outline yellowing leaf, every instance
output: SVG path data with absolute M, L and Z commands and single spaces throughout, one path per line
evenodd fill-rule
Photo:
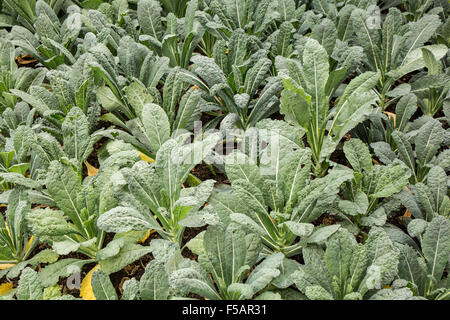
M 394 126 L 396 126 L 396 114 L 394 113 L 389 112 L 385 111 L 382 112 L 385 113 L 388 117 L 388 119 L 391 119 L 391 117 L 394 121 Z
M 155 160 L 147 156 L 141 152 L 139 152 L 141 160 L 151 163 L 153 163 Z
M 13 284 L 8 282 L 9 283 L 4 283 L 0 285 L 0 295 L 4 295 L 13 288 Z
M 412 216 L 411 212 L 408 210 L 406 210 L 403 216 L 409 218 L 413 217 Z
M 98 173 L 98 169 L 93 166 L 86 161 L 84 162 L 85 164 L 87 169 L 88 175 L 89 176 L 94 176 Z
M 29 252 L 27 251 L 29 250 L 34 239 L 34 236 L 31 236 L 28 242 L 26 247 L 25 252 Z
M 14 262 L 13 264 L 0 264 L 0 270 L 6 269 L 11 267 L 15 266 Z
M 10 230 L 6 221 L 5 222 L 5 226 L 8 233 L 11 238 L 11 235 Z
M 88 272 L 84 278 L 81 284 L 80 289 L 80 297 L 84 300 L 96 300 L 95 296 L 94 295 L 91 283 L 92 276 L 95 271 L 101 267 L 98 263 L 97 265 Z
M 143 243 L 147 240 L 149 236 L 155 232 L 157 231 L 155 230 L 149 229 L 146 234 L 143 238 L 138 241 L 142 243 Z

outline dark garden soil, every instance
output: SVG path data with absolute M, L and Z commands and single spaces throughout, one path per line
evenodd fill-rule
M 214 166 L 210 166 L 204 163 L 202 163 L 198 165 L 191 171 L 192 174 L 198 178 L 203 181 L 210 179 L 212 179 L 216 180 L 216 181 L 215 185 L 224 184 L 230 184 L 230 182 L 227 177 L 225 173 L 224 173 Z

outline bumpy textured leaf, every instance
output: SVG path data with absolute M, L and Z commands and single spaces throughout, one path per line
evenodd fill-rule
M 234 192 L 236 196 L 243 200 L 246 206 L 249 210 L 248 216 L 253 220 L 261 227 L 266 231 L 264 232 L 272 237 L 276 237 L 277 232 L 274 226 L 267 213 L 267 209 L 263 195 L 261 191 L 254 185 L 242 179 L 239 179 L 233 183 L 232 187 Z
M 246 181 L 255 185 L 259 185 L 262 179 L 259 167 L 256 164 L 253 159 L 241 152 L 236 151 L 227 156 L 225 160 L 225 167 L 227 174 L 228 178 L 233 182 L 242 179 Z
M 280 275 L 279 267 L 281 266 L 282 261 L 284 257 L 282 253 L 274 253 L 264 259 L 252 272 L 246 282 L 247 285 L 250 285 L 255 293 L 265 288 L 272 280 Z
M 147 206 L 154 212 L 158 211 L 158 208 L 161 206 L 159 202 L 159 194 L 153 189 L 160 186 L 159 178 L 154 169 L 147 163 L 140 161 L 133 166 L 131 170 L 129 170 L 126 168 L 121 171 L 127 182 L 129 190 L 143 203 Z
M 150 35 L 156 39 L 156 40 L 160 40 L 162 38 L 161 17 L 161 11 L 162 9 L 160 5 L 159 1 L 149 0 L 139 0 L 138 5 L 137 14 L 138 12 L 138 20 L 142 29 L 144 33 Z
M 429 224 L 426 231 L 423 236 L 422 245 L 424 255 L 427 261 L 428 272 L 436 281 L 440 280 L 443 271 L 447 262 L 450 251 L 450 223 L 448 219 L 437 215 Z
M 326 176 L 320 179 L 315 179 L 308 185 L 298 193 L 299 202 L 293 213 L 293 218 L 300 222 L 311 222 L 320 216 L 330 205 L 336 198 L 338 192 L 339 192 L 341 184 L 346 181 L 353 179 L 353 174 L 350 170 L 346 171 L 337 170 L 333 170 Z
M 330 226 L 325 226 L 318 229 L 312 233 L 308 240 L 309 243 L 318 243 L 318 244 L 323 242 L 340 228 L 340 225 L 332 225 Z
M 376 167 L 375 172 L 375 181 L 376 185 L 372 196 L 376 198 L 387 197 L 391 196 L 391 195 L 401 191 L 402 188 L 408 184 L 409 178 L 411 175 L 409 168 L 402 163 L 395 163 L 387 166 Z
M 142 300 L 167 300 L 169 293 L 169 281 L 164 262 L 153 260 L 148 264 L 142 277 L 140 281 L 140 295 Z
M 188 123 L 191 123 L 193 115 L 198 111 L 198 107 L 201 100 L 201 92 L 195 88 L 191 88 L 186 94 L 184 94 L 181 100 L 175 121 L 173 125 L 173 132 L 180 129 L 186 129 Z
M 76 232 L 74 228 L 67 222 L 62 211 L 51 210 L 49 207 L 44 209 L 36 209 L 31 211 L 26 217 L 28 225 L 29 225 L 33 233 L 34 234 L 44 241 L 54 241 L 63 240 L 64 235 L 69 235 Z
M 293 0 L 282 0 L 278 1 L 278 11 L 280 14 L 282 21 L 289 21 L 293 18 L 295 10 L 295 1 Z
M 403 65 L 408 56 L 413 50 L 422 46 L 427 42 L 439 26 L 441 23 L 439 16 L 430 14 L 429 15 L 425 15 L 420 19 L 411 25 L 410 29 L 404 36 L 404 45 L 402 54 L 405 58 L 400 64 Z
M 137 81 L 135 81 L 125 88 L 125 92 L 128 102 L 132 107 L 136 115 L 141 115 L 145 104 L 152 103 L 154 99 L 149 93 L 144 85 L 143 85 Z
M 298 223 L 294 221 L 288 221 L 284 223 L 287 226 L 291 232 L 300 237 L 303 237 L 308 236 L 313 232 L 314 226 L 313 224 L 307 223 Z
M 178 68 L 174 68 L 167 77 L 163 90 L 163 108 L 166 112 L 171 120 L 170 121 L 174 118 L 175 112 L 175 106 L 177 105 L 179 97 L 181 96 L 183 89 L 183 76 L 181 70 Z
M 92 150 L 92 146 L 90 138 L 89 126 L 88 119 L 80 109 L 74 106 L 67 115 L 62 125 L 63 138 L 64 146 L 65 146 L 64 150 L 71 158 L 75 158 L 80 163 L 84 161 L 89 155 Z
M 356 291 L 361 281 L 364 277 L 366 270 L 368 262 L 367 251 L 366 246 L 359 245 L 354 248 L 351 259 L 349 267 L 349 277 L 346 283 L 346 292 Z
M 226 80 L 225 76 L 223 72 L 220 68 L 214 61 L 214 59 L 198 55 L 192 57 L 191 60 L 195 65 L 195 73 L 201 77 L 208 85 L 209 87 L 213 87 L 215 85 L 221 84 L 225 84 Z
M 364 170 L 369 172 L 372 168 L 372 161 L 370 153 L 368 148 L 361 140 L 357 139 L 352 139 L 345 143 L 343 148 L 345 155 L 347 159 L 350 163 L 354 171 L 361 172 Z
M 408 224 L 407 229 L 409 234 L 413 237 L 418 237 L 423 234 L 424 230 L 425 231 L 428 224 L 425 220 L 421 219 L 414 219 Z
M 251 96 L 255 94 L 258 88 L 264 79 L 272 64 L 272 62 L 268 59 L 261 59 L 247 72 L 245 81 L 244 86 L 244 91 Z
M 417 135 L 415 141 L 415 149 L 417 156 L 418 162 L 423 166 L 429 162 L 435 155 L 441 144 L 443 139 L 444 131 L 440 123 L 434 120 L 430 120 L 422 126 Z
M 145 216 L 140 213 L 136 209 L 128 207 L 122 207 L 118 206 L 106 212 L 99 217 L 97 221 L 97 224 L 99 228 L 107 232 L 117 232 L 115 233 L 127 232 L 133 230 L 146 230 L 152 228 L 153 224 L 149 223 Z
M 291 43 L 292 33 L 294 29 L 292 24 L 291 23 L 286 21 L 287 22 L 282 23 L 280 27 L 279 32 L 277 35 L 277 43 L 276 50 L 278 55 L 286 57 L 292 52 L 292 47 Z
M 214 226 L 210 226 L 204 236 L 204 246 L 205 252 L 216 274 L 226 286 L 238 281 L 237 279 L 239 268 L 243 266 L 245 257 L 246 245 L 243 231 L 230 224 L 225 233 L 224 230 Z
M 118 300 L 118 298 L 114 288 L 108 275 L 104 273 L 100 268 L 93 273 L 91 283 L 92 283 L 92 287 L 96 300 Z
M 408 52 L 408 53 L 403 60 L 401 66 L 394 70 L 391 70 L 387 75 L 391 76 L 392 78 L 397 79 L 404 75 L 419 69 L 423 68 L 425 65 L 423 58 L 422 51 L 420 47 Z M 445 56 L 447 48 L 445 45 L 434 44 L 423 47 L 427 49 L 434 55 L 436 59 L 440 60 Z
M 115 111 L 119 109 L 123 106 L 121 102 L 117 98 L 109 87 L 104 86 L 102 87 L 101 87 L 97 90 L 96 95 L 97 99 L 104 109 L 111 112 Z
M 392 133 L 392 137 L 398 149 L 398 150 L 400 157 L 405 164 L 412 170 L 413 175 L 417 174 L 416 173 L 414 156 L 411 144 L 408 140 L 407 136 L 402 132 L 397 130 Z
M 155 104 L 144 104 L 142 111 L 142 122 L 145 129 L 146 136 L 149 140 L 153 152 L 156 152 L 160 148 L 162 144 L 168 140 L 171 132 L 169 120 L 166 114 L 163 109 L 159 106 Z
M 364 49 L 367 58 L 369 62 L 374 69 L 381 70 L 382 67 L 380 59 L 380 33 L 371 26 L 369 22 L 371 21 L 369 12 L 359 8 L 354 10 L 351 15 L 352 26 L 360 44 Z
M 348 277 L 351 260 L 355 242 L 350 233 L 340 230 L 333 234 L 327 243 L 327 248 L 325 254 L 325 259 L 327 266 L 328 271 L 331 277 L 337 279 L 337 283 L 341 286 L 345 283 Z
M 323 288 L 319 286 L 308 286 L 305 291 L 305 294 L 309 299 L 314 300 L 333 300 L 333 298 L 331 294 Z
M 20 300 L 43 300 L 43 289 L 38 273 L 30 268 L 26 268 L 22 273 L 19 282 L 17 294 L 17 298 Z
M 0 172 L 0 178 L 5 182 L 11 183 L 29 188 L 40 188 L 41 184 L 40 183 L 29 178 L 26 178 L 21 174 L 13 172 L 5 172 L 7 173 L 2 172 L 1 174 Z
M 124 282 L 123 287 L 122 300 L 135 300 L 138 298 L 139 292 L 139 282 L 134 278 L 131 279 Z
M 399 250 L 393 244 L 384 230 L 378 227 L 373 227 L 369 233 L 369 236 L 365 244 L 367 248 L 367 253 L 369 264 L 364 280 L 360 287 L 360 292 L 364 292 L 368 289 L 379 289 L 383 286 L 392 282 L 398 271 L 399 255 Z
M 312 101 L 311 106 L 313 110 L 314 120 L 317 123 L 315 127 L 319 127 L 318 123 L 322 121 L 324 117 L 325 107 L 325 97 L 325 86 L 328 79 L 329 71 L 328 55 L 324 48 L 315 40 L 312 39 L 307 41 L 303 56 L 303 73 L 307 90 L 312 96 Z
M 410 281 L 415 284 L 419 287 L 420 292 L 422 292 L 424 280 L 426 279 L 426 271 L 423 267 L 423 263 L 420 262 L 418 254 L 416 250 L 411 247 L 407 245 L 400 245 L 399 276 L 403 279 Z
M 114 256 L 118 254 L 123 246 L 124 244 L 124 239 L 122 238 L 118 238 L 108 243 L 105 248 L 102 249 L 98 251 L 97 256 L 96 256 L 98 260 L 104 260 Z
M 427 185 L 433 195 L 433 204 L 432 206 L 435 213 L 439 213 L 445 206 L 444 202 L 446 201 L 448 189 L 447 182 L 447 177 L 445 171 L 441 167 L 435 166 L 430 169 L 428 174 L 427 181 Z
M 337 37 L 337 31 L 334 23 L 330 19 L 324 18 L 320 24 L 314 26 L 311 34 L 311 38 L 317 40 L 326 50 L 329 56 L 333 51 Z
M 71 220 L 79 226 L 83 226 L 83 222 L 81 210 L 77 205 L 77 196 L 81 189 L 82 188 L 80 178 L 78 174 L 72 166 L 54 160 L 50 165 L 46 181 L 46 186 L 49 193 L 58 206 Z
M 7 276 L 11 278 L 15 278 L 19 276 L 22 270 L 29 265 L 33 266 L 34 267 L 41 263 L 53 263 L 57 261 L 59 256 L 53 250 L 49 249 L 45 249 L 34 255 L 31 259 L 24 261 L 23 261 L 7 269 Z
M 384 208 L 380 207 L 382 208 L 379 208 L 373 212 L 371 212 L 368 216 L 364 217 L 361 218 L 361 225 L 366 226 L 381 226 L 385 225 L 387 218 Z
M 220 297 L 217 293 L 209 277 L 206 277 L 196 270 L 191 268 L 184 268 L 174 271 L 169 277 L 169 282 L 172 287 L 177 288 L 183 288 L 189 292 L 192 292 L 207 298 L 209 299 L 220 300 Z
M 189 240 L 189 241 L 186 245 L 189 249 L 189 250 L 195 254 L 199 255 L 203 253 L 204 253 L 203 239 L 205 232 L 206 231 L 203 231 L 201 232 L 193 238 Z
M 370 145 L 373 150 L 375 154 L 380 160 L 381 162 L 385 164 L 389 164 L 393 162 L 397 157 L 395 153 L 391 149 L 390 145 L 385 142 L 374 142 L 376 143 L 371 143 Z M 395 130 L 394 133 L 396 132 Z
M 138 244 L 131 243 L 125 242 L 118 254 L 108 259 L 100 261 L 100 268 L 108 275 L 112 273 L 116 272 L 120 270 L 129 264 L 130 264 L 139 259 L 150 252 L 150 248 L 142 246 Z

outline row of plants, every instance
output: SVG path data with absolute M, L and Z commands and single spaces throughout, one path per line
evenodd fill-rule
M 277 300 L 450 299 L 450 206 L 449 191 L 450 151 L 450 3 L 443 0 L 349 0 L 334 2 L 319 0 L 111 0 L 5 0 L 0 5 L 0 300 L 55 300 L 254 299 Z

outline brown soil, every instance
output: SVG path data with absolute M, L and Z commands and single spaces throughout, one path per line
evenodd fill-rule
M 120 298 L 122 292 L 122 286 L 124 281 L 130 279 L 134 277 L 139 280 L 145 271 L 146 266 L 153 258 L 153 256 L 150 252 L 142 257 L 138 260 L 128 265 L 120 271 L 113 273 L 110 276 L 111 281 L 117 292 Z M 144 246 L 149 246 L 151 241 L 152 240 L 162 238 L 157 232 L 153 232 L 142 244 Z M 106 244 L 106 238 L 105 241 Z
M 390 217 L 388 217 L 387 222 L 388 223 L 393 225 L 399 228 L 405 232 L 407 234 L 408 234 L 406 226 L 404 222 L 404 219 L 403 214 L 405 210 L 406 209 L 402 209 L 402 210 L 395 214 Z
M 205 124 L 215 119 L 216 117 L 213 115 L 206 113 L 202 113 L 200 120 L 203 123 L 201 124 Z
M 317 219 L 311 222 L 312 224 L 316 226 L 323 225 L 328 226 L 336 223 L 336 217 L 333 215 L 326 213 L 324 214 L 323 214 Z
M 285 118 L 285 116 L 284 115 L 279 112 L 281 111 L 278 111 L 274 113 L 268 118 L 275 120 L 284 120 Z
M 347 160 L 343 151 L 344 150 L 338 149 L 337 149 L 331 154 L 330 158 L 330 162 L 331 161 L 347 166 L 350 166 Z
M 214 172 L 212 172 L 209 166 L 204 163 L 200 163 L 190 172 L 198 178 L 203 181 L 210 179 L 216 180 L 216 186 L 223 183 L 227 184 L 231 184 L 227 177 L 225 173 L 224 173 L 214 166 L 212 166 Z

